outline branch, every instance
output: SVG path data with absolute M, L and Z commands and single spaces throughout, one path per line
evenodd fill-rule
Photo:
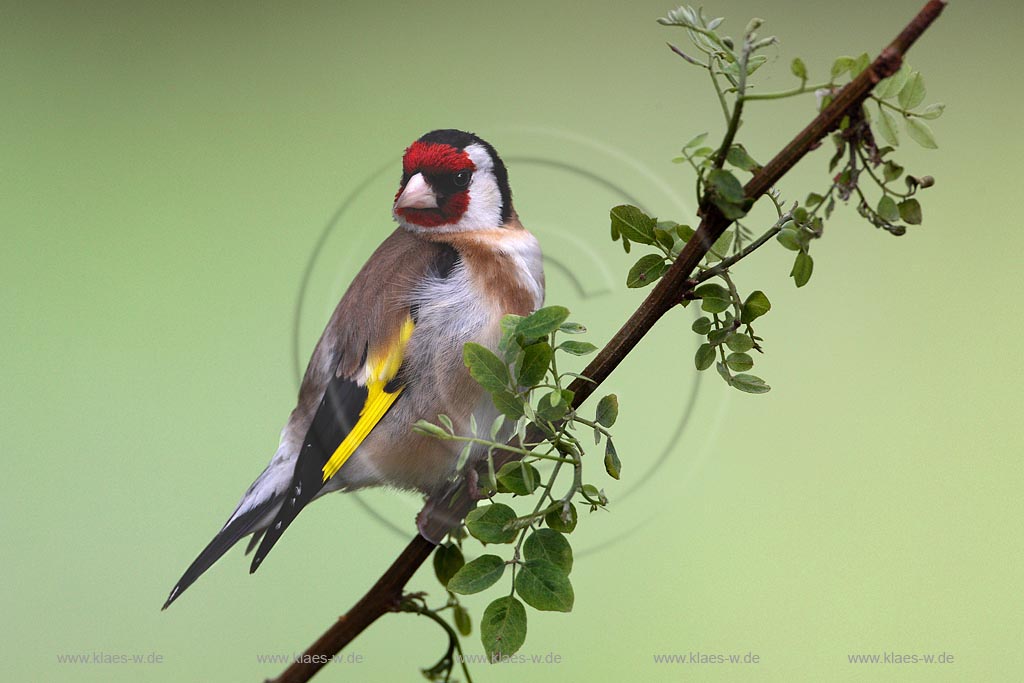
M 335 655 L 382 615 L 398 609 L 404 586 L 448 532 L 459 524 L 476 504 L 464 480 L 427 502 L 418 519 L 420 531 L 366 595 L 309 647 L 301 661 L 292 664 L 272 683 L 306 683 Z M 731 223 L 713 204 L 706 203 L 701 208 L 702 221 L 694 236 L 689 240 L 673 264 L 642 303 L 583 372 L 591 381 L 575 380 L 568 388 L 575 393 L 573 409 L 586 401 L 664 314 L 678 304 L 687 286 L 687 280 L 711 247 Z M 832 102 L 744 185 L 745 196 L 754 201 L 775 184 L 826 135 L 837 127 L 845 114 L 862 103 L 876 84 L 899 70 L 905 53 L 942 12 L 947 0 L 930 0 L 917 15 L 866 69 L 840 91 Z M 518 454 L 508 453 L 507 458 L 514 459 Z

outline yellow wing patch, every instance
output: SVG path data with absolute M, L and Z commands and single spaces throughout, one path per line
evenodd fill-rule
M 333 477 L 375 427 L 401 393 L 404 387 L 400 387 L 391 394 L 383 389 L 396 375 L 402 363 L 405 349 L 413 331 L 414 324 L 410 316 L 403 324 L 396 341 L 385 348 L 381 354 L 370 356 L 367 360 L 368 379 L 366 383 L 368 394 L 356 423 L 323 467 L 323 482 Z

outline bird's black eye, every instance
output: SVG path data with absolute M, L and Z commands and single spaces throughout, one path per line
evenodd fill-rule
M 472 175 L 471 171 L 467 170 L 457 172 L 452 179 L 456 187 L 464 188 L 469 185 Z

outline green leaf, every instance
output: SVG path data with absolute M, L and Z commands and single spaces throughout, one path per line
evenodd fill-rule
M 745 333 L 737 331 L 731 332 L 726 341 L 727 346 L 734 352 L 743 353 L 753 348 L 753 341 L 749 335 Z
M 905 120 L 905 124 L 908 136 L 924 148 L 933 149 L 939 148 L 930 126 L 922 120 L 907 117 Z
M 516 359 L 522 348 L 521 344 L 525 341 L 516 331 L 517 327 L 523 316 L 509 314 L 502 317 L 500 324 L 502 331 L 502 336 L 498 345 L 498 354 L 507 364 Z
M 621 468 L 621 464 L 611 437 L 606 442 L 606 449 L 604 461 L 606 472 L 613 478 L 617 480 L 620 478 Z
M 831 76 L 834 79 L 846 72 L 851 70 L 855 67 L 856 63 L 855 59 L 847 56 L 843 56 L 836 59 L 833 64 L 831 70 Z
M 456 604 L 453 608 L 453 620 L 458 631 L 463 637 L 470 635 L 472 628 L 472 620 L 467 609 L 461 605 Z
M 728 151 L 726 159 L 732 165 L 743 170 L 753 172 L 762 167 L 748 153 L 742 144 L 733 144 Z
M 640 288 L 651 284 L 661 277 L 668 268 L 666 264 L 663 256 L 655 254 L 649 254 L 642 257 L 633 265 L 628 274 L 626 283 L 628 288 Z
M 474 594 L 485 590 L 496 583 L 501 577 L 505 571 L 506 563 L 501 557 L 490 554 L 485 554 L 464 565 L 447 583 L 448 590 L 454 593 L 465 595 Z
M 675 240 L 674 235 L 658 226 L 655 230 L 655 238 L 657 243 L 666 249 L 670 249 L 674 246 Z M 662 225 L 662 222 L 657 225 Z
M 755 55 L 748 58 L 747 69 L 748 76 L 757 71 L 760 67 L 766 63 L 768 58 L 763 55 Z
M 514 529 L 506 529 L 505 526 L 515 519 L 517 513 L 510 507 L 500 503 L 494 503 L 476 508 L 466 516 L 466 525 L 470 534 L 484 543 L 508 543 L 515 540 L 518 532 Z
M 559 331 L 569 334 L 582 334 L 587 332 L 587 328 L 581 324 L 573 322 L 565 322 L 558 327 Z
M 692 324 L 691 328 L 696 334 L 705 335 L 711 330 L 712 324 L 711 319 L 705 316 L 699 318 Z
M 531 387 L 541 382 L 546 375 L 553 353 L 552 348 L 545 340 L 526 347 L 520 359 L 517 370 L 517 380 L 520 386 Z
M 541 398 L 537 406 L 537 415 L 540 419 L 553 422 L 562 418 L 568 410 L 572 401 L 573 396 L 573 392 L 566 390 L 553 390 Z
M 563 518 L 563 509 L 556 509 L 549 512 L 545 517 L 545 521 L 550 528 L 561 533 L 571 533 L 576 527 L 578 520 L 577 512 L 575 507 L 572 503 L 568 503 L 568 513 Z
M 506 389 L 511 381 L 508 369 L 504 362 L 486 347 L 473 342 L 467 342 L 463 348 L 463 359 L 465 364 L 469 369 L 471 376 L 484 388 L 491 392 L 500 391 Z
M 942 103 L 936 103 L 929 105 L 917 115 L 921 118 L 928 119 L 936 119 L 940 117 L 944 111 L 946 105 Z
M 589 503 L 603 505 L 608 501 L 604 496 L 602 491 L 592 484 L 584 484 L 580 490 L 581 494 Z
M 732 377 L 730 373 L 726 364 L 722 362 L 717 362 L 715 365 L 718 373 L 727 384 L 732 385 Z
M 706 342 L 699 347 L 695 355 L 695 363 L 696 369 L 702 371 L 708 369 L 714 363 L 716 354 L 715 346 Z
M 713 190 L 711 197 L 712 201 L 722 212 L 725 217 L 734 220 L 746 215 L 745 203 L 746 203 L 742 185 L 738 179 L 731 173 L 723 169 L 715 169 L 708 174 L 707 179 L 708 186 Z
M 441 427 L 422 419 L 416 422 L 413 426 L 414 431 L 438 438 L 447 439 L 451 439 L 451 434 L 447 432 Z
M 880 198 L 876 211 L 880 217 L 887 221 L 892 222 L 900 219 L 900 215 L 895 201 L 890 195 L 886 194 Z
M 610 394 L 603 397 L 599 402 L 597 408 L 595 421 L 599 424 L 607 428 L 612 427 L 616 421 L 619 409 L 617 395 L 615 394 Z
M 512 313 L 504 315 L 501 319 L 500 324 L 502 331 L 503 337 L 513 335 L 519 323 L 524 317 Z
M 671 245 L 675 238 L 675 232 L 679 225 L 676 221 L 670 220 L 660 220 L 656 222 L 656 237 L 659 232 L 667 233 L 669 237 L 668 245 Z
M 564 341 L 557 348 L 572 355 L 579 356 L 588 355 L 597 351 L 598 347 L 591 343 L 578 341 Z
M 472 451 L 473 444 L 469 442 L 466 442 L 461 450 L 456 462 L 456 470 L 461 471 L 466 464 Z
M 748 75 L 752 74 L 763 65 L 767 61 L 767 57 L 760 55 L 755 55 L 748 58 L 747 62 L 746 69 Z M 738 80 L 740 65 L 738 61 L 732 61 L 724 66 L 721 70 L 723 74 L 726 74 L 734 81 Z
M 886 108 L 879 107 L 879 116 L 876 122 L 876 129 L 885 141 L 894 146 L 898 146 L 899 142 L 896 119 Z
M 907 224 L 918 225 L 922 222 L 922 213 L 921 206 L 917 199 L 913 198 L 909 198 L 901 202 L 898 207 L 900 216 Z
M 526 540 L 523 546 L 523 555 L 526 560 L 546 560 L 560 569 L 567 575 L 571 572 L 573 564 L 573 555 L 571 547 L 564 535 L 554 530 L 541 528 L 533 532 Z
M 870 65 L 871 59 L 867 53 L 863 53 L 854 60 L 854 64 L 851 68 L 851 77 L 856 77 Z
M 721 260 L 727 256 L 734 239 L 734 231 L 727 228 L 709 249 L 708 257 L 709 261 Z
M 803 287 L 809 280 L 813 270 L 813 260 L 809 254 L 805 252 L 798 253 L 791 271 L 790 276 L 794 278 L 795 283 L 797 287 Z
M 524 606 L 515 598 L 510 595 L 495 600 L 485 609 L 480 626 L 482 644 L 490 661 L 497 661 L 510 656 L 519 650 L 525 641 L 527 630 L 527 618 Z
M 766 295 L 761 290 L 756 290 L 749 295 L 742 306 L 741 322 L 745 324 L 750 324 L 756 319 L 767 313 L 771 308 L 771 304 Z
M 653 244 L 655 240 L 654 230 L 657 222 L 638 208 L 630 205 L 620 205 L 611 209 L 610 214 L 613 236 L 616 232 L 631 241 L 646 244 Z
M 447 543 L 438 546 L 434 553 L 433 560 L 433 565 L 436 577 L 442 585 L 447 585 L 448 581 L 464 566 L 465 561 L 461 551 L 455 544 Z
M 707 334 L 709 343 L 716 346 L 724 342 L 731 333 L 731 329 L 728 327 L 723 327 L 712 330 L 708 335 Z
M 695 230 L 691 227 L 687 225 L 677 225 L 675 229 L 676 233 L 682 241 L 687 242 L 695 234 Z
M 517 420 L 524 415 L 523 401 L 509 390 L 502 390 L 501 391 L 491 392 L 492 401 L 498 410 L 507 417 L 513 420 Z
M 455 434 L 455 429 L 453 423 L 449 416 L 445 414 L 439 414 L 438 419 L 439 423 L 446 429 L 449 434 Z
M 500 413 L 492 422 L 489 430 L 489 434 L 492 441 L 497 440 L 501 429 L 505 425 L 506 417 Z
M 693 138 L 684 145 L 682 149 L 684 150 L 696 147 L 703 143 L 708 136 L 708 132 L 704 132 L 699 134 Z
M 899 92 L 898 101 L 901 107 L 905 110 L 912 110 L 924 101 L 926 90 L 923 77 L 920 72 L 913 72 L 903 87 Z
M 726 363 L 730 370 L 737 372 L 743 372 L 752 368 L 754 364 L 752 357 L 748 354 L 743 352 L 738 352 L 734 353 L 730 353 L 726 358 Z
M 905 62 L 897 73 L 890 77 L 882 80 L 874 89 L 874 96 L 880 99 L 888 99 L 897 95 L 902 89 L 911 75 L 911 69 Z
M 544 559 L 527 560 L 518 568 L 515 583 L 515 591 L 528 605 L 542 611 L 550 611 L 571 612 L 574 601 L 574 593 L 567 575 L 562 569 Z
M 728 290 L 721 286 L 714 283 L 709 283 L 699 286 L 694 290 L 694 294 L 702 300 L 701 309 L 710 313 L 721 313 L 730 307 L 732 303 L 731 295 Z
M 519 321 L 515 331 L 528 339 L 542 337 L 558 329 L 567 318 L 570 310 L 561 306 L 549 306 L 538 310 Z
M 540 474 L 534 466 L 520 461 L 515 461 L 504 464 L 497 473 L 498 491 L 504 493 L 508 492 L 518 495 L 529 495 L 535 491 L 540 482 Z
M 780 230 L 776 237 L 777 241 L 788 250 L 795 251 L 800 251 L 803 245 L 796 228 L 785 228 Z
M 791 63 L 791 72 L 795 76 L 803 81 L 806 81 L 808 77 L 806 66 L 802 59 L 796 56 Z
M 883 165 L 883 174 L 885 182 L 887 183 L 892 181 L 898 179 L 903 172 L 903 167 L 890 160 Z
M 767 393 L 771 387 L 765 383 L 763 379 L 749 374 L 739 374 L 732 377 L 732 386 L 746 393 L 759 394 Z

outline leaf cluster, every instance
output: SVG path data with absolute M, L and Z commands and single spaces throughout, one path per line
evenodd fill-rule
M 935 137 L 925 120 L 938 119 L 945 107 L 941 104 L 924 105 L 926 93 L 923 74 L 906 65 L 878 85 L 868 100 L 844 118 L 837 131 L 830 136 L 835 148 L 828 165 L 831 180 L 824 192 L 808 192 L 802 205 L 796 202 L 786 211 L 780 190 L 775 188 L 766 195 L 778 219 L 759 235 L 747 224 L 755 203 L 745 195 L 741 173 L 755 174 L 763 167 L 737 138 L 747 104 L 816 93 L 819 110 L 827 106 L 846 81 L 855 78 L 871 65 L 868 55 L 836 58 L 825 81 L 811 84 L 808 66 L 798 57 L 791 61 L 790 70 L 800 83 L 791 89 L 778 92 L 759 92 L 751 78 L 768 60 L 760 51 L 779 43 L 774 36 L 762 38 L 757 33 L 764 22 L 752 18 L 738 40 L 722 32 L 723 18 L 706 18 L 702 10 L 682 5 L 657 21 L 663 25 L 683 29 L 695 52 L 688 52 L 670 43 L 671 50 L 689 64 L 705 70 L 722 108 L 726 128 L 718 145 L 708 143 L 709 133 L 703 132 L 688 139 L 673 162 L 688 165 L 693 170 L 701 216 L 713 207 L 733 223 L 709 249 L 690 290 L 680 294 L 683 307 L 697 299 L 704 314 L 693 323 L 693 331 L 703 338 L 693 360 L 698 371 L 714 367 L 729 385 L 746 393 L 766 393 L 770 388 L 764 380 L 747 372 L 754 366 L 753 352 L 763 353 L 762 340 L 751 324 L 771 308 L 767 295 L 759 288 L 742 297 L 732 277 L 733 266 L 772 239 L 794 254 L 789 274 L 797 288 L 807 285 L 816 267 L 810 246 L 821 236 L 838 203 L 856 197 L 858 213 L 874 225 L 898 236 L 923 220 L 918 192 L 935 184 L 931 176 L 910 176 L 893 156 L 898 143 L 897 120 L 901 118 L 908 136 L 925 148 L 936 148 Z M 629 253 L 636 244 L 651 247 L 630 268 L 625 279 L 628 288 L 648 287 L 663 276 L 696 232 L 686 223 L 653 218 L 637 207 L 625 205 L 610 210 L 611 236 Z M 870 186 L 874 186 L 878 200 L 869 199 Z M 876 145 L 876 133 L 889 145 Z M 905 187 L 896 186 L 902 176 Z
M 512 575 L 509 593 L 491 601 L 480 620 L 481 643 L 494 662 L 514 654 L 526 640 L 527 606 L 540 611 L 571 612 L 575 598 L 570 578 L 573 558 L 569 537 L 578 522 L 578 504 L 595 511 L 609 504 L 603 489 L 584 480 L 585 445 L 577 433 L 582 430 L 593 434 L 595 445 L 604 442 L 605 473 L 618 480 L 622 466 L 610 430 L 618 418 L 618 399 L 613 393 L 601 399 L 591 420 L 573 410 L 574 394 L 566 386 L 580 374 L 559 370 L 559 360 L 592 354 L 598 347 L 575 338 L 587 331 L 583 325 L 570 321 L 568 308 L 548 306 L 525 317 L 510 315 L 501 320 L 503 333 L 496 352 L 476 343 L 465 344 L 463 358 L 470 375 L 489 393 L 499 414 L 484 434 L 471 418 L 468 435 L 460 434 L 449 416 L 439 415 L 437 422 L 419 421 L 414 429 L 439 439 L 464 443 L 458 465 L 478 472 L 479 496 L 491 500 L 468 513 L 463 529 L 434 553 L 435 573 L 446 590 L 455 625 L 463 636 L 470 634 L 472 620 L 458 598 L 490 589 L 508 574 Z M 495 548 L 511 546 L 509 555 L 487 552 L 467 562 L 461 546 L 470 538 Z M 531 511 L 520 515 L 512 506 L 495 498 L 504 494 L 532 501 Z M 531 434 L 541 434 L 540 441 L 527 442 Z M 567 484 L 559 475 L 568 474 Z M 559 485 L 566 488 L 559 496 Z

